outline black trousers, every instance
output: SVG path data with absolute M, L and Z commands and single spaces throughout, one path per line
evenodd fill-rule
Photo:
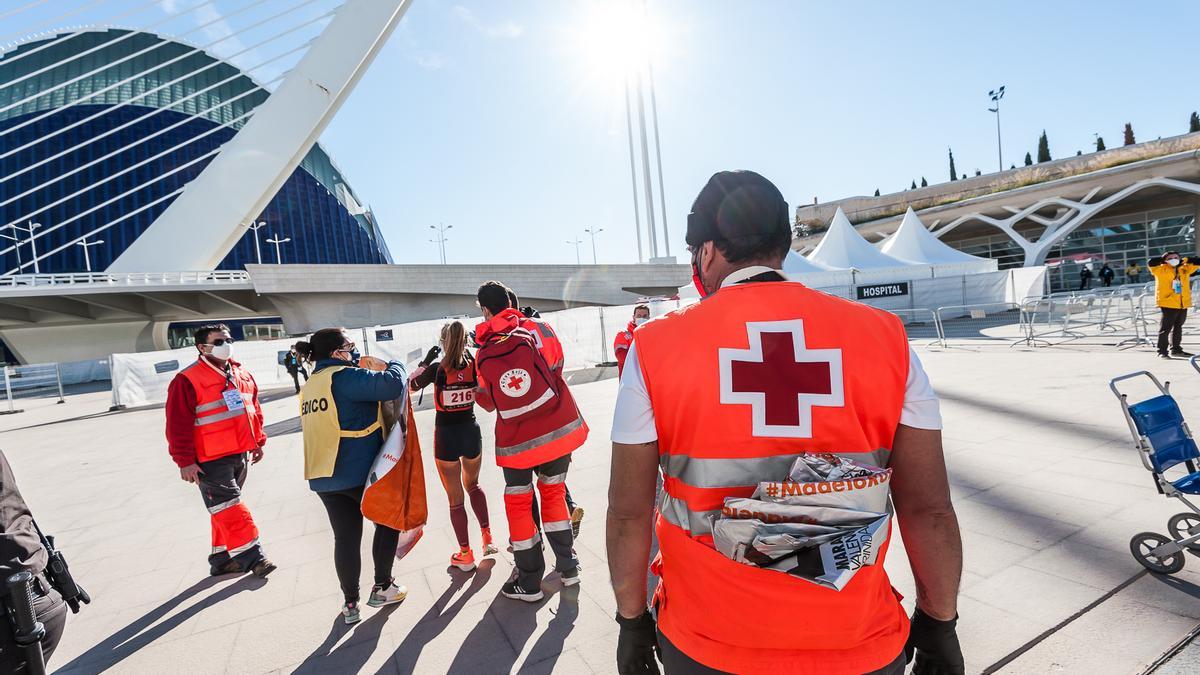
M 346 602 L 357 602 L 359 598 L 359 580 L 361 572 L 361 556 L 360 551 L 364 519 L 361 509 L 361 502 L 364 486 L 342 490 L 317 493 L 327 512 L 334 535 L 334 558 L 335 568 Z M 375 584 L 384 585 L 391 582 L 393 565 L 399 538 L 399 531 L 375 523 L 372 551 Z
M 1158 335 L 1157 349 L 1160 354 L 1168 354 L 1168 337 L 1170 341 L 1170 348 L 1172 352 L 1181 351 L 1182 330 L 1187 316 L 1187 308 L 1180 309 L 1161 307 L 1162 318 Z
M 40 578 L 35 581 L 34 608 L 37 620 L 43 623 L 47 633 L 41 641 L 44 661 L 48 663 L 60 640 L 65 627 L 68 607 L 57 591 L 51 588 L 44 578 Z M 13 634 L 12 625 L 7 618 L 7 610 L 0 614 L 0 672 L 17 674 L 27 672 L 26 667 L 27 654 L 24 648 L 16 644 Z
M 297 394 L 301 389 L 299 378 L 302 374 L 306 383 L 308 379 L 308 373 L 306 369 L 301 368 L 296 370 L 288 370 L 294 382 Z
M 660 649 L 660 656 L 666 675 L 728 675 L 723 671 L 717 670 L 701 664 L 685 654 L 672 644 L 660 630 L 657 637 Z M 864 675 L 903 675 L 906 667 L 905 655 L 903 650 L 893 662 L 882 668 Z

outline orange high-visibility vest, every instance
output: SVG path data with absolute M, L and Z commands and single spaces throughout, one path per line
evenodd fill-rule
M 731 672 L 863 673 L 882 668 L 896 658 L 907 640 L 908 620 L 883 568 L 887 545 L 881 547 L 876 565 L 862 568 L 841 592 L 783 573 L 734 562 L 714 549 L 710 517 L 720 514 L 725 497 L 749 497 L 758 482 L 784 480 L 795 457 L 802 452 L 830 452 L 865 463 L 886 466 L 902 408 L 909 365 L 909 349 L 902 323 L 894 315 L 818 292 L 792 282 L 754 282 L 727 287 L 700 302 L 637 328 L 638 359 L 655 416 L 664 489 L 656 524 L 661 554 L 654 567 L 661 580 L 656 596 L 659 629 L 685 654 L 709 667 Z
M 250 451 L 258 446 L 258 440 L 262 433 L 263 421 L 260 409 L 254 404 L 257 387 L 251 375 L 237 364 L 230 362 L 230 377 L 228 378 L 210 365 L 199 360 L 179 373 L 191 383 L 196 394 L 194 440 L 198 462 L 209 461 L 228 455 Z M 230 390 L 239 391 L 243 405 L 240 409 L 230 409 L 223 393 Z

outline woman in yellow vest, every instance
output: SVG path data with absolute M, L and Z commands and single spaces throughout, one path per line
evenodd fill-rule
M 359 599 L 360 553 L 364 518 L 361 511 L 362 495 L 372 467 L 384 440 L 381 402 L 402 397 L 408 383 L 403 364 L 392 361 L 381 372 L 361 367 L 369 357 L 361 357 L 355 345 L 340 328 L 327 328 L 315 332 L 306 348 L 308 357 L 315 362 L 315 370 L 301 390 L 301 416 L 305 454 L 305 477 L 324 505 L 334 534 L 334 563 L 345 600 L 341 610 L 346 624 L 360 621 Z M 394 582 L 392 570 L 399 532 L 376 523 L 372 549 L 375 583 L 367 602 L 369 606 L 378 607 L 403 601 L 408 590 Z
M 1184 258 L 1176 251 L 1168 251 L 1160 258 L 1151 259 L 1148 264 L 1149 269 L 1155 280 L 1157 304 L 1162 315 L 1158 336 L 1157 349 L 1160 358 L 1169 359 L 1173 357 L 1189 357 L 1193 355 L 1184 351 L 1181 346 L 1182 331 L 1187 315 L 1187 310 L 1191 305 L 1191 286 L 1190 275 L 1200 268 L 1191 262 L 1189 258 Z M 1168 340 L 1170 344 L 1170 351 L 1168 354 Z

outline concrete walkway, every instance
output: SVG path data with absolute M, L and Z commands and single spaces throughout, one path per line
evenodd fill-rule
M 69 622 L 65 638 L 51 665 L 60 672 L 205 673 L 379 672 L 384 673 L 615 672 L 615 605 L 608 586 L 603 528 L 609 459 L 607 438 L 616 383 L 611 379 L 573 387 L 594 434 L 571 468 L 569 487 L 588 512 L 577 548 L 584 565 L 583 585 L 563 591 L 553 572 L 543 582 L 548 597 L 537 606 L 519 605 L 497 595 L 512 566 L 503 552 L 472 575 L 446 569 L 454 545 L 444 500 L 431 461 L 426 463 L 431 518 L 424 539 L 394 571 L 411 592 L 405 604 L 382 611 L 364 609 L 365 621 L 350 630 L 339 621 L 340 595 L 332 565 L 332 540 L 324 510 L 301 478 L 302 454 L 293 396 L 266 404 L 272 436 L 265 461 L 252 470 L 246 494 L 270 555 L 281 567 L 269 580 L 207 576 L 208 522 L 195 488 L 180 482 L 163 444 L 161 409 L 106 414 L 106 395 L 88 394 L 0 419 L 0 442 L 39 521 L 55 535 L 95 602 Z M 1143 530 L 1165 532 L 1167 517 L 1183 509 L 1158 495 L 1133 451 L 1107 378 L 1146 367 L 1170 378 L 1184 410 L 1200 421 L 1200 377 L 1183 361 L 1161 362 L 1145 352 L 1071 351 L 1061 349 L 1026 352 L 1005 349 L 920 351 L 943 402 L 947 456 L 965 548 L 960 630 L 970 673 L 1000 665 L 1003 673 L 1138 673 L 1200 624 L 1200 560 L 1188 557 L 1190 568 L 1168 579 L 1143 573 L 1128 551 L 1129 537 Z M 498 538 L 506 538 L 499 471 L 487 461 L 482 476 Z M 896 545 L 887 567 L 909 606 L 915 594 L 902 547 Z M 431 446 L 432 412 L 419 412 L 418 424 L 425 447 Z

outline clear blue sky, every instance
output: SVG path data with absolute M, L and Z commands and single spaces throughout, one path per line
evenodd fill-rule
M 1195 27 L 1200 24 L 1200 2 L 873 2 L 839 3 L 791 0 L 649 0 L 662 38 L 656 73 L 672 253 L 682 254 L 682 230 L 690 202 L 712 172 L 736 168 L 756 169 L 777 183 L 792 205 L 900 190 L 924 176 L 933 184 L 948 179 L 947 147 L 953 147 L 959 173 L 997 170 L 995 120 L 985 92 L 1006 84 L 1002 108 L 1004 164 L 1020 163 L 1045 128 L 1054 158 L 1091 150 L 1095 131 L 1111 146 L 1120 145 L 1124 123 L 1132 122 L 1138 141 L 1184 133 L 1190 113 L 1200 107 L 1195 71 Z M 452 223 L 447 251 L 451 263 L 574 263 L 575 252 L 566 240 L 583 236 L 585 259 L 591 257 L 584 227 L 604 227 L 597 241 L 600 262 L 636 262 L 623 101 L 589 63 L 579 40 L 597 11 L 584 3 L 547 0 L 418 0 L 321 140 L 381 221 L 397 263 L 436 263 L 429 224 Z

